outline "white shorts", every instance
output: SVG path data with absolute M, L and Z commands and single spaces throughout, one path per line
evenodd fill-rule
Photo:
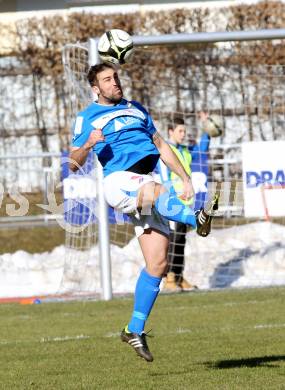
M 104 178 L 104 192 L 107 203 L 112 207 L 119 212 L 128 214 L 135 227 L 136 236 L 138 237 L 143 234 L 146 229 L 152 228 L 161 232 L 167 235 L 169 234 L 169 221 L 158 213 L 154 207 L 148 210 L 143 210 L 142 213 L 138 212 L 137 207 L 137 192 L 145 183 L 155 182 L 153 175 L 142 175 L 127 171 L 118 171 L 111 174 Z

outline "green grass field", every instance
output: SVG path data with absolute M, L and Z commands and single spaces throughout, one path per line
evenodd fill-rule
M 235 389 L 285 389 L 285 312 L 284 308 L 285 288 L 259 289 L 188 293 L 175 295 L 160 295 L 146 328 L 153 328 L 154 338 L 149 338 L 149 345 L 155 359 L 153 363 L 148 363 L 139 358 L 131 348 L 119 339 L 119 332 L 126 322 L 132 309 L 132 298 L 116 299 L 109 302 L 83 301 L 77 302 L 44 302 L 38 305 L 0 304 L 0 360 L 0 389 L 133 389 L 168 389 L 199 389 L 203 390 L 220 389 L 230 390 Z

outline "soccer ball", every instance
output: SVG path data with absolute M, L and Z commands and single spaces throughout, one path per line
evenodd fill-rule
M 222 119 L 220 116 L 216 115 L 210 115 L 212 116 L 208 116 L 205 120 L 202 121 L 202 128 L 204 132 L 208 133 L 210 137 L 217 137 L 222 135 L 223 133 L 223 124 Z
M 129 60 L 131 55 L 133 51 L 133 42 L 131 36 L 126 32 L 122 30 L 118 29 L 112 29 L 104 33 L 100 38 L 98 44 L 98 53 L 103 62 L 110 62 L 114 64 L 124 64 Z

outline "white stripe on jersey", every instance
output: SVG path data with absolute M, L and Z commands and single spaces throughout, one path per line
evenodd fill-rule
M 146 118 L 143 112 L 137 109 L 136 109 L 128 108 L 130 109 L 125 109 L 114 111 L 110 113 L 106 114 L 90 123 L 96 128 L 98 129 L 102 129 L 113 119 L 117 117 L 124 116 L 130 116 L 137 117 L 143 120 L 147 119 Z
M 80 134 L 82 130 L 83 118 L 82 116 L 78 116 L 76 119 L 74 130 L 74 135 L 76 135 Z

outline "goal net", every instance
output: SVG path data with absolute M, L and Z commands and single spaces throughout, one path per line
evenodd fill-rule
M 99 281 L 98 262 L 99 255 L 97 246 L 98 236 L 97 222 L 95 217 L 96 183 L 95 167 L 96 161 L 90 153 L 84 167 L 74 174 L 70 173 L 68 168 L 69 160 L 68 155 L 62 163 L 63 179 L 64 213 L 66 237 L 65 244 L 66 248 L 63 274 L 60 287 L 60 292 L 67 293 L 73 293 L 98 292 Z M 63 61 L 69 96 L 69 110 L 70 126 L 72 126 L 72 121 L 75 117 L 76 113 L 92 102 L 92 93 L 86 81 L 86 74 L 88 70 L 88 44 L 80 44 L 74 45 L 70 44 L 65 46 L 63 50 Z
M 187 129 L 185 144 L 199 143 L 203 134 L 203 113 L 219 120 L 223 131 L 219 137 L 211 138 L 209 148 L 192 151 L 193 164 L 192 169 L 198 209 L 215 191 L 220 193 L 219 211 L 213 221 L 211 234 L 206 238 L 201 238 L 193 231 L 186 231 L 186 243 L 177 243 L 185 257 L 184 278 L 200 289 L 278 285 L 285 284 L 285 226 L 284 213 L 264 214 L 264 204 L 260 192 L 264 183 L 273 185 L 284 184 L 284 157 L 277 151 L 284 131 L 285 99 L 285 67 L 281 65 L 255 64 L 246 60 L 255 43 L 239 43 L 239 55 L 235 55 L 235 44 L 218 44 L 167 46 L 137 47 L 131 62 L 119 69 L 125 97 L 139 101 L 149 110 L 160 133 L 167 139 L 167 125 L 177 116 L 184 118 Z M 78 198 L 72 197 L 72 204 L 66 208 L 67 221 L 65 270 L 61 287 L 62 291 L 101 293 L 98 242 L 98 219 L 89 217 L 97 193 L 94 189 L 94 199 L 87 199 L 84 193 Z M 138 273 L 144 262 L 133 228 L 127 221 L 121 220 L 109 210 L 109 227 L 113 293 L 122 293 L 133 291 Z M 88 68 L 88 45 L 67 45 L 63 53 L 66 77 L 70 88 L 71 118 L 92 99 L 86 80 L 86 72 Z M 96 182 L 96 173 L 91 159 L 91 167 L 87 168 L 88 178 Z M 256 159 L 254 155 L 262 156 L 262 148 L 269 144 L 265 157 Z M 256 183 L 246 182 L 251 171 Z M 262 176 L 265 171 L 271 172 L 271 178 Z M 243 147 L 250 143 L 250 151 Z M 269 190 L 263 189 L 267 198 Z M 258 194 L 250 191 L 253 186 Z M 73 203 L 79 202 L 81 207 Z

